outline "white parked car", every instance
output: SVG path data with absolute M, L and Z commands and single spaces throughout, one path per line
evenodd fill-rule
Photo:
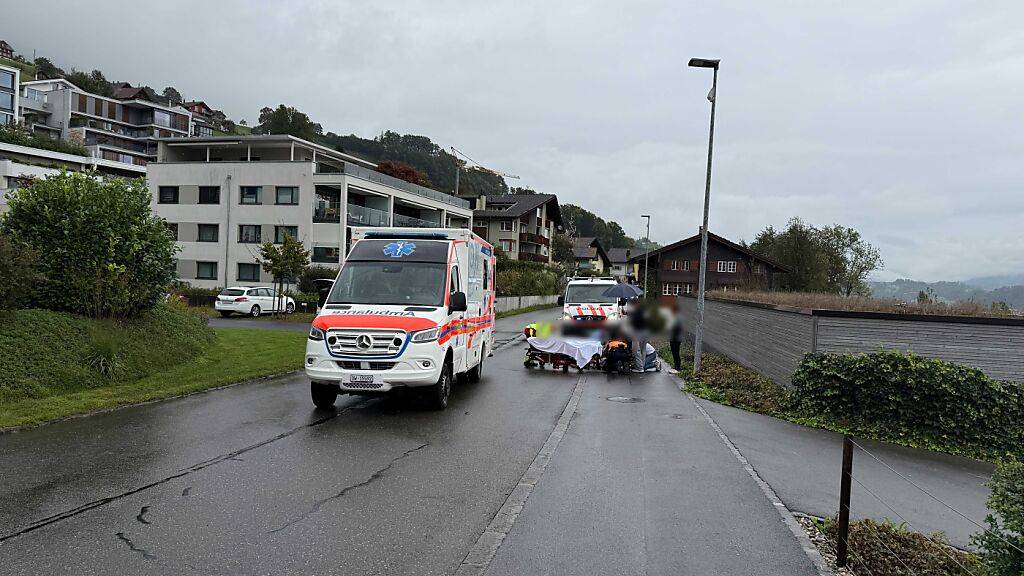
M 227 317 L 234 313 L 245 314 L 256 318 L 265 312 L 273 312 L 278 311 L 278 305 L 283 306 L 283 311 L 288 314 L 294 313 L 296 306 L 295 302 L 291 297 L 285 296 L 278 298 L 272 288 L 238 286 L 226 288 L 220 292 L 215 302 L 215 308 L 222 316 Z

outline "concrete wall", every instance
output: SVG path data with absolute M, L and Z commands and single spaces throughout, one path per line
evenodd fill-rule
M 539 296 L 520 296 L 496 297 L 496 312 L 502 312 L 524 308 L 537 305 L 546 304 L 554 305 L 557 301 L 557 295 L 543 295 Z
M 1024 319 L 1006 319 L 923 316 L 820 310 L 785 310 L 767 306 L 723 302 L 709 299 L 706 303 L 704 340 L 706 349 L 721 353 L 783 385 L 790 385 L 792 376 L 804 354 L 813 351 L 835 353 L 864 353 L 886 350 L 908 351 L 977 368 L 996 379 L 1024 382 Z M 691 339 L 696 321 L 696 298 L 684 297 L 679 299 L 685 316 L 685 327 Z

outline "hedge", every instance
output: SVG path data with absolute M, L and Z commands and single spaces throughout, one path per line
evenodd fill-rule
M 502 259 L 497 262 L 495 280 L 497 296 L 525 296 L 558 294 L 562 286 L 562 275 L 547 265 L 535 262 Z
M 1024 462 L 1010 461 L 1000 465 L 988 485 L 992 491 L 986 505 L 993 511 L 985 518 L 989 530 L 975 535 L 971 542 L 981 550 L 980 556 L 991 576 L 1019 576 L 1024 573 Z
M 977 369 L 909 353 L 882 351 L 876 353 L 849 355 L 813 353 L 805 356 L 793 377 L 792 411 L 806 417 L 832 420 L 854 433 L 878 437 L 899 439 L 901 443 L 945 451 L 959 452 L 999 459 L 1008 455 L 1024 455 L 1024 388 L 1019 384 L 993 380 Z

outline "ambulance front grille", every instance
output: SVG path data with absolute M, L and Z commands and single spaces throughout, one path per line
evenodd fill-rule
M 345 355 L 364 356 L 388 356 L 398 354 L 405 342 L 407 332 L 400 330 L 343 329 L 345 330 L 329 330 L 326 337 L 328 347 L 332 353 Z

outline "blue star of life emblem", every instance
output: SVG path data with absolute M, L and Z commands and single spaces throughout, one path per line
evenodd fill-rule
M 384 247 L 383 252 L 385 255 L 393 258 L 400 258 L 412 254 L 416 248 L 415 242 L 397 241 L 388 244 Z

